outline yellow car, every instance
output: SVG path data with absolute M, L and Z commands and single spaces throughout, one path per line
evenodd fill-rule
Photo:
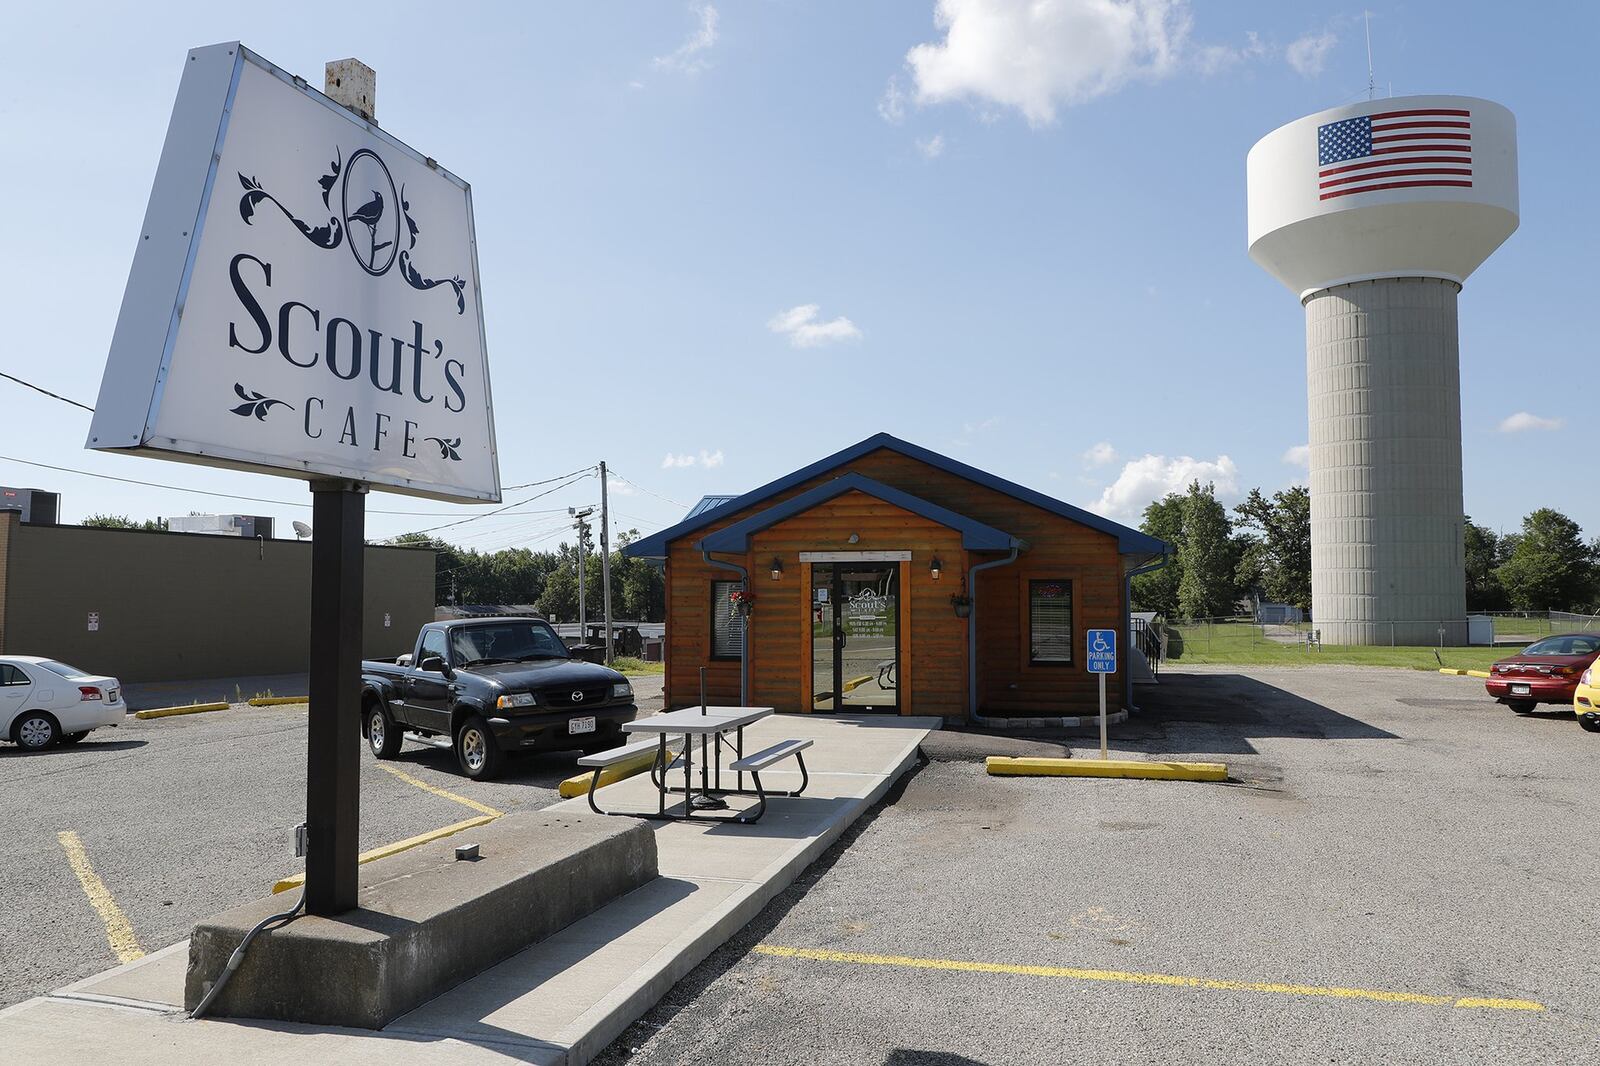
M 1591 667 L 1583 672 L 1575 691 L 1573 708 L 1579 724 L 1585 729 L 1592 732 L 1600 732 L 1600 678 L 1594 677 L 1595 669 Z

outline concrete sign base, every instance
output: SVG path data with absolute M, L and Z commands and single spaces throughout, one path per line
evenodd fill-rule
M 643 822 L 531 812 L 508 815 L 469 834 L 438 841 L 364 868 L 358 908 L 335 917 L 303 916 L 259 935 L 210 1011 L 212 1015 L 268 1019 L 378 1030 L 394 1019 L 658 877 L 656 837 Z M 227 911 L 197 925 L 190 943 L 184 1004 L 191 1011 L 204 996 L 245 934 L 263 919 L 286 908 L 280 894 Z M 455 848 L 464 842 L 480 844 L 479 860 L 456 861 Z

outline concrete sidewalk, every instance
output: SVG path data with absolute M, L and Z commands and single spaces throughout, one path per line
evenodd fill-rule
M 333 1061 L 352 1064 L 489 1063 L 581 1064 L 590 1060 L 689 971 L 760 912 L 915 763 L 920 742 L 940 721 L 927 718 L 785 716 L 764 720 L 746 731 L 751 749 L 789 738 L 812 739 L 810 787 L 802 797 L 773 799 L 765 818 L 753 825 L 651 823 L 657 833 L 661 877 L 393 1022 L 382 1032 L 322 1029 L 294 1024 L 227 1020 L 191 1020 L 180 1010 L 188 943 L 176 944 L 153 955 L 0 1012 L 0 1043 L 5 1059 L 32 1063 L 175 1063 Z M 607 809 L 655 810 L 655 792 L 646 777 L 636 777 L 601 790 Z M 799 781 L 797 771 L 762 774 L 769 787 L 781 789 Z M 587 811 L 586 801 L 578 798 L 549 809 L 575 814 Z

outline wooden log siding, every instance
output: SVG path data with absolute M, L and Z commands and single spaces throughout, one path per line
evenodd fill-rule
M 994 715 L 1090 715 L 1097 707 L 1097 684 L 1081 663 L 1086 629 L 1105 626 L 1127 633 L 1122 607 L 1121 561 L 1116 538 L 896 452 L 880 449 L 747 509 L 731 513 L 669 545 L 667 634 L 666 707 L 686 706 L 698 700 L 698 667 L 707 665 L 709 697 L 718 702 L 736 702 L 739 694 L 739 662 L 710 660 L 710 581 L 733 579 L 734 573 L 706 565 L 694 543 L 703 537 L 851 470 L 1019 537 L 1028 545 L 1014 564 L 980 573 L 977 605 L 980 708 Z M 966 620 L 957 619 L 949 602 L 968 567 L 1003 554 L 962 552 L 956 533 L 863 494 L 850 492 L 756 534 L 745 556 L 716 556 L 748 567 L 756 599 L 750 632 L 752 700 L 784 710 L 798 710 L 809 650 L 803 629 L 784 630 L 783 618 L 803 618 L 804 576 L 797 557 L 800 550 L 912 550 L 913 562 L 903 567 L 903 592 L 911 596 L 909 699 L 902 699 L 903 712 L 961 717 L 966 708 Z M 1031 578 L 1073 581 L 1074 662 L 1070 665 L 1032 665 L 1027 662 L 1027 581 Z M 1121 674 L 1108 678 L 1109 709 L 1121 709 Z M 927 571 L 932 553 L 946 564 L 941 581 L 933 583 Z M 770 561 L 776 553 L 786 568 L 781 582 L 770 581 Z

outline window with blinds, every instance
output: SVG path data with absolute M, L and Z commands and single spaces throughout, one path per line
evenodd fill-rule
M 711 657 L 720 659 L 739 658 L 743 652 L 745 619 L 736 612 L 732 598 L 733 592 L 741 586 L 738 581 L 712 581 L 711 586 L 711 618 L 712 622 Z
M 1042 664 L 1069 664 L 1073 662 L 1072 582 L 1068 580 L 1030 580 L 1028 584 L 1029 600 L 1029 622 L 1030 662 Z

